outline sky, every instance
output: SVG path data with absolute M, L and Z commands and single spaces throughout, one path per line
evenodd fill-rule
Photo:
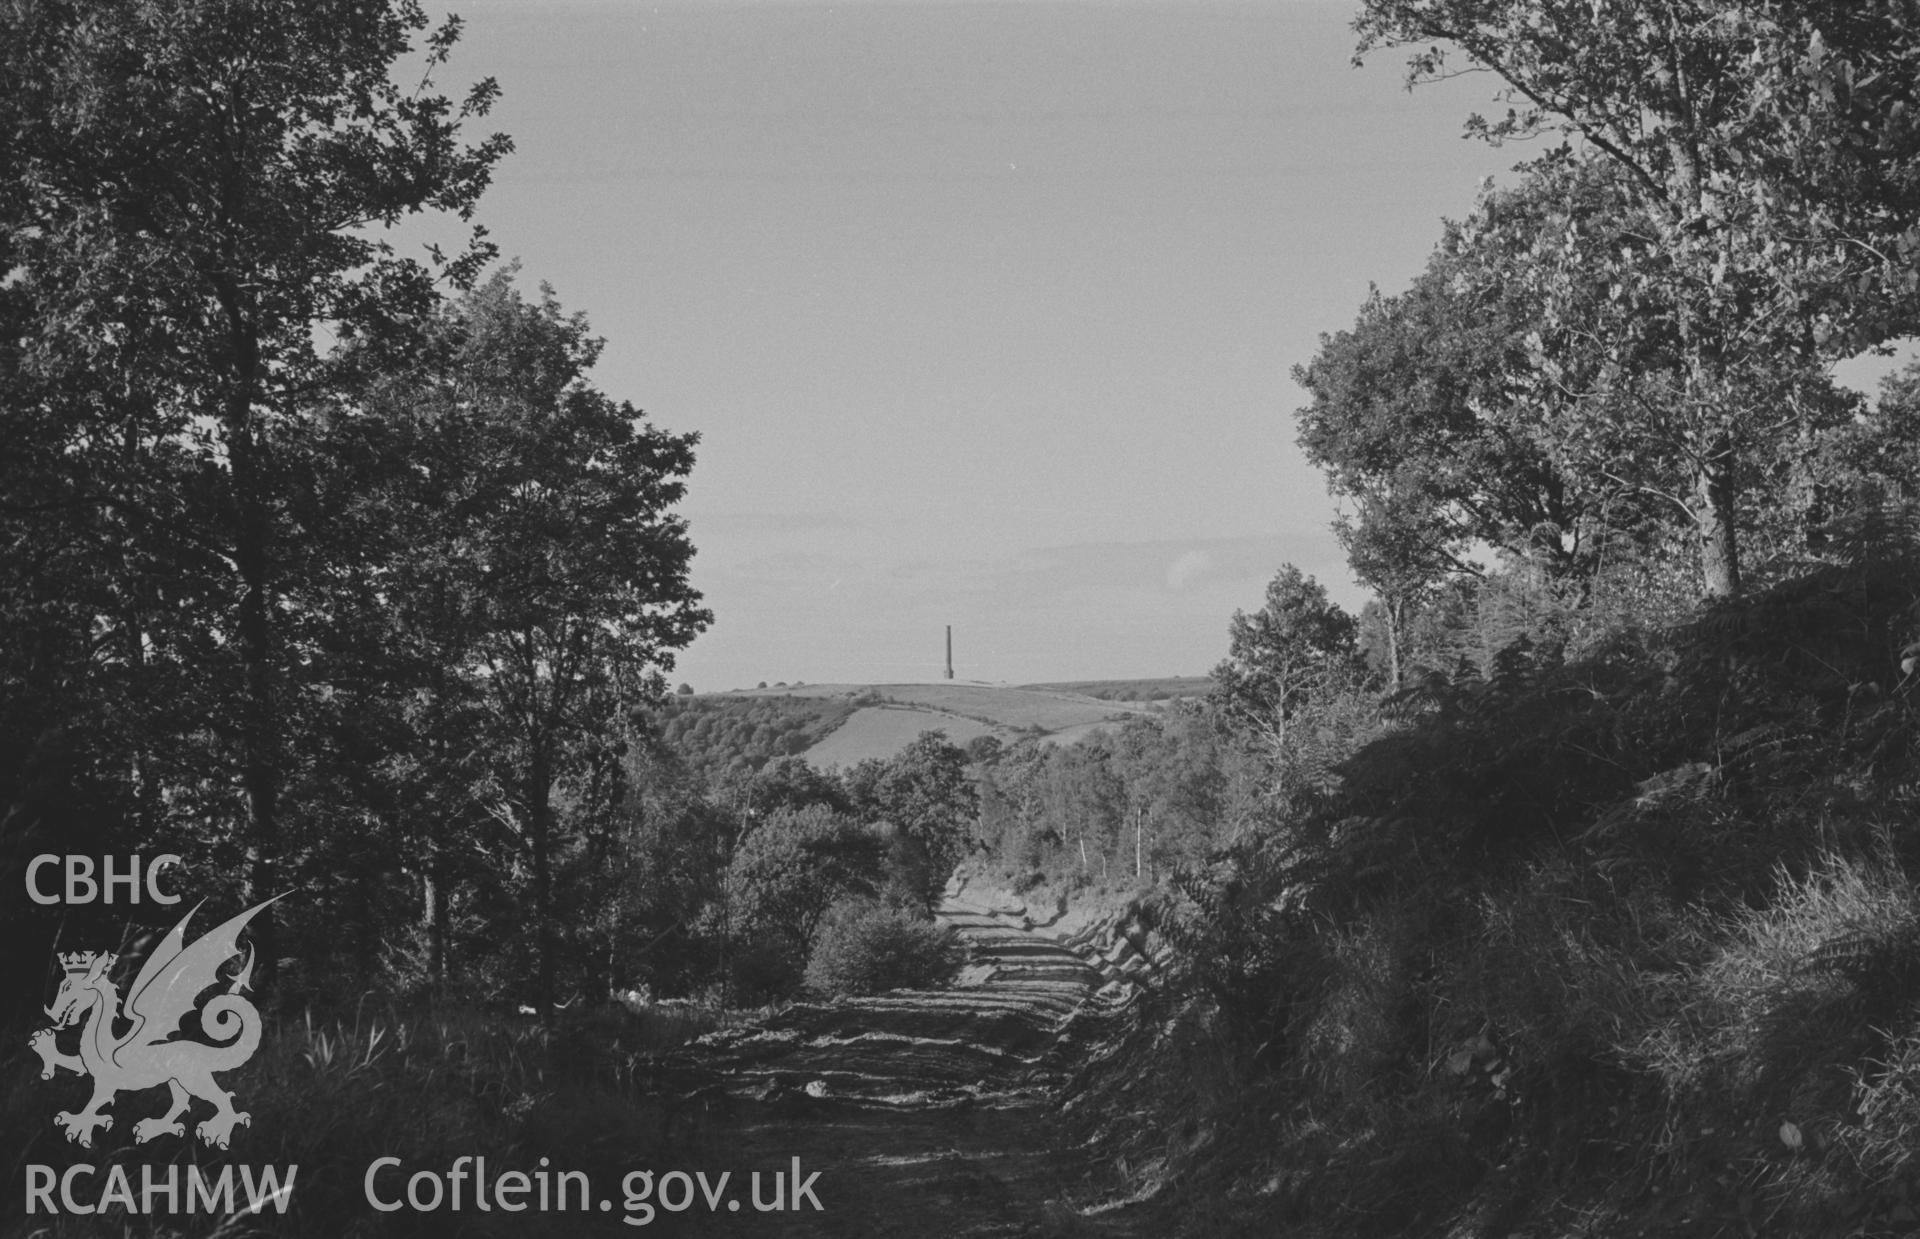
M 697 551 L 692 579 L 717 617 L 670 674 L 704 692 L 771 682 L 889 682 L 939 679 L 950 624 L 958 679 L 1003 683 L 1204 674 L 1224 656 L 1231 613 L 1260 606 L 1266 582 L 1290 561 L 1351 608 L 1362 602 L 1330 529 L 1334 504 L 1292 440 L 1302 393 L 1289 376 L 1326 333 L 1349 326 L 1372 285 L 1403 289 L 1484 179 L 1527 155 L 1463 139 L 1462 119 L 1489 100 L 1492 83 L 1474 76 L 1409 93 L 1390 55 L 1354 69 L 1346 0 L 673 0 L 464 0 L 465 35 L 440 83 L 451 94 L 490 74 L 504 93 L 484 125 L 516 141 L 477 214 L 526 283 L 546 282 L 607 341 L 593 381 L 668 429 L 702 436 L 682 513 Z

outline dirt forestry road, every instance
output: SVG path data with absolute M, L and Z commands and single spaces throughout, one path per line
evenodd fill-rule
M 1074 951 L 1003 914 L 949 896 L 937 914 L 969 941 L 972 962 L 953 987 L 793 1007 L 761 1022 L 712 1034 L 684 1050 L 674 1066 L 681 1083 L 664 1117 L 669 1147 L 686 1152 L 688 1165 L 732 1166 L 737 1181 L 760 1169 L 759 1183 L 735 1182 L 728 1191 L 740 1206 L 709 1210 L 705 1201 L 658 1219 L 657 1230 L 669 1234 L 965 1237 L 1146 1234 L 1153 1229 L 1114 1200 L 1125 1189 L 1109 1167 L 1056 1135 L 1053 1107 L 1071 1072 L 1084 1063 L 1112 1008 L 1097 973 Z M 769 1204 L 779 1171 L 788 1209 L 757 1209 L 750 1186 Z

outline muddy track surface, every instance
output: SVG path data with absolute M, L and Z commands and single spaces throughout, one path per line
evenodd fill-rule
M 762 1169 L 762 1194 L 771 1193 L 769 1171 L 799 1162 L 821 1207 L 802 1197 L 798 1209 L 764 1213 L 752 1208 L 747 1183 L 732 1184 L 741 1208 L 715 1217 L 702 1206 L 658 1219 L 653 1231 L 677 1234 L 963 1237 L 1144 1235 L 1153 1229 L 1113 1202 L 1125 1189 L 1109 1168 L 1052 1136 L 1051 1113 L 1059 1091 L 1110 1022 L 1111 1002 L 1092 967 L 1065 946 L 1026 929 L 1018 920 L 950 896 L 937 914 L 969 940 L 973 961 L 953 988 L 935 991 L 903 991 L 828 1005 L 798 1005 L 760 1023 L 713 1034 L 687 1048 L 674 1066 L 681 1083 L 664 1119 L 670 1146 L 687 1154 L 687 1164 Z

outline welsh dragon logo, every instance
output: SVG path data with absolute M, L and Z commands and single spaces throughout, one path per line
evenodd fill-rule
M 198 906 L 181 919 L 149 956 L 131 986 L 124 1009 L 109 973 L 119 956 L 89 951 L 59 956 L 66 975 L 47 1013 L 54 1024 L 33 1034 L 28 1045 L 43 1059 L 42 1079 L 50 1079 L 58 1067 L 93 1077 L 94 1095 L 81 1113 L 60 1112 L 54 1122 L 82 1147 L 92 1147 L 96 1129 L 110 1129 L 114 1119 L 103 1112 L 119 1092 L 146 1090 L 166 1083 L 172 1096 L 166 1114 L 134 1123 L 135 1141 L 141 1144 L 163 1135 L 185 1135 L 180 1119 L 195 1097 L 215 1105 L 215 1113 L 195 1128 L 209 1146 L 227 1149 L 234 1126 L 250 1124 L 249 1114 L 233 1109 L 232 1095 L 217 1084 L 213 1075 L 245 1064 L 259 1045 L 262 1019 L 255 1005 L 239 993 L 248 986 L 253 964 L 252 950 L 224 990 L 199 1006 L 200 1028 L 219 1044 L 179 1039 L 181 1022 L 205 990 L 218 984 L 220 967 L 239 952 L 238 937 L 251 918 L 274 900 L 269 899 L 234 917 L 186 945 L 185 930 Z M 56 1032 L 83 1020 L 78 1056 L 61 1053 L 56 1046 Z M 131 1021 L 125 1033 L 115 1033 L 115 1027 Z

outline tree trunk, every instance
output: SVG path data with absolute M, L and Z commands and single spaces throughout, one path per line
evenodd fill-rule
M 378 977 L 378 928 L 376 922 L 374 891 L 375 875 L 365 867 L 357 866 L 352 878 L 354 937 L 353 965 L 356 987 L 363 991 L 371 989 Z
M 1736 525 L 1736 499 L 1732 449 L 1719 444 L 1698 470 L 1695 478 L 1700 540 L 1700 562 L 1706 595 L 1713 598 L 1729 598 L 1738 594 L 1741 588 Z
M 455 816 L 436 803 L 429 819 L 431 825 L 424 847 L 424 920 L 429 939 L 429 982 L 437 993 L 447 983 L 448 969 L 451 881 L 447 857 L 457 826 Z M 443 770 L 454 768 L 447 739 L 450 690 L 449 655 L 431 658 L 428 673 L 432 696 L 427 723 L 434 769 Z M 445 582 L 436 583 L 435 614 L 447 614 Z
M 125 654 L 137 706 L 132 715 L 137 720 L 129 737 L 131 786 L 134 804 L 135 838 L 142 847 L 154 844 L 162 814 L 161 779 L 156 777 L 153 750 L 152 686 L 149 681 L 145 641 L 146 619 L 161 612 L 145 569 L 127 582 L 122 614 Z M 141 397 L 128 412 L 122 443 L 122 467 L 128 480 L 140 475 L 146 452 L 138 429 L 155 421 L 154 401 Z M 122 540 L 129 548 L 151 542 L 156 533 L 133 504 L 113 514 L 122 522 Z
M 241 587 L 236 627 L 243 678 L 242 783 L 248 806 L 245 896 L 250 904 L 269 898 L 275 893 L 278 834 L 278 722 L 274 697 L 271 616 L 271 514 L 267 505 L 264 449 L 256 432 L 255 405 L 260 369 L 259 346 L 236 289 L 227 289 L 222 298 L 229 322 L 231 380 L 223 412 L 223 427 L 233 490 L 233 546 Z M 278 953 L 275 908 L 268 907 L 251 923 L 258 956 L 257 985 L 269 985 L 277 972 Z
M 587 973 L 583 991 L 588 997 L 588 1003 L 597 1003 L 605 996 L 611 996 L 614 987 L 613 948 L 609 935 L 597 934 L 593 937 L 591 948 L 585 951 L 583 959 Z
M 447 946 L 449 917 L 444 877 L 440 873 L 441 866 L 438 856 L 429 858 L 427 871 L 424 877 L 423 901 L 425 905 L 425 925 L 428 935 L 428 968 L 430 987 L 437 992 L 443 988 L 446 980 Z
M 537 949 L 537 973 L 535 1005 L 543 1019 L 551 1017 L 555 993 L 555 958 L 557 947 L 553 921 L 550 847 L 552 804 L 550 762 L 544 753 L 536 753 L 530 768 L 526 794 L 530 852 L 532 860 Z
M 156 840 L 162 809 L 160 778 L 155 777 L 151 741 L 150 686 L 147 679 L 144 629 L 132 606 L 126 608 L 124 624 L 127 657 L 134 692 L 139 695 L 140 703 L 134 715 L 136 722 L 129 736 L 129 774 L 134 810 L 135 838 L 141 847 L 152 846 Z
M 1384 599 L 1383 611 L 1385 621 L 1388 649 L 1389 673 L 1389 693 L 1397 693 L 1403 688 L 1403 672 L 1401 646 L 1405 602 L 1398 598 Z

